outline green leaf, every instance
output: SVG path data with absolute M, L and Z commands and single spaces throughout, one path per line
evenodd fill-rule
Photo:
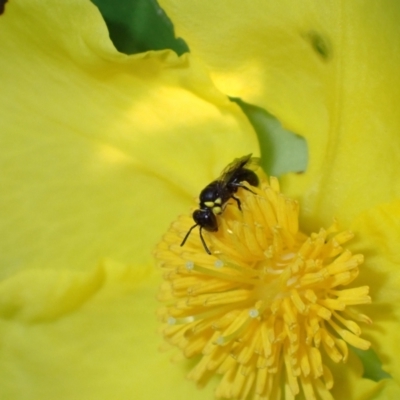
M 179 55 L 189 50 L 186 44 L 182 39 L 175 39 L 174 34 L 173 25 L 162 9 L 160 8 L 155 0 L 91 0 L 98 7 L 106 22 L 110 35 L 110 37 L 117 49 L 123 53 L 130 54 L 153 50 L 172 49 Z
M 384 379 L 389 379 L 393 377 L 382 369 L 382 364 L 376 353 L 375 353 L 373 349 L 366 350 L 366 351 L 351 347 L 355 354 L 358 356 L 362 363 L 364 368 L 364 372 L 363 377 L 371 380 L 377 382 Z
M 278 176 L 290 172 L 303 172 L 307 169 L 308 153 L 307 142 L 301 137 L 285 129 L 277 119 L 262 108 L 245 103 L 239 99 L 232 99 L 242 108 L 257 133 L 260 145 L 262 158 L 262 165 L 264 169 L 269 175 Z

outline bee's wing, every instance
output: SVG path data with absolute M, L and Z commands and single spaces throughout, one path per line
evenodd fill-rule
M 248 168 L 246 169 L 256 170 L 259 166 L 260 162 L 260 158 L 256 157 L 252 157 L 252 154 L 250 154 L 245 156 L 238 158 L 234 160 L 229 164 L 225 168 L 222 172 L 218 180 L 223 181 L 225 184 L 229 182 L 236 171 L 242 168 Z
M 255 171 L 259 168 L 260 168 L 261 158 L 259 157 L 252 157 L 251 153 L 250 156 L 250 157 L 243 167 L 247 169 L 249 169 Z

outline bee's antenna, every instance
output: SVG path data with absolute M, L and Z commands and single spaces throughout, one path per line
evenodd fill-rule
M 197 226 L 199 225 L 197 223 L 191 227 L 185 236 L 181 244 L 179 245 L 182 246 L 183 246 L 188 238 L 192 230 Z M 201 238 L 201 234 L 200 232 L 200 236 Z M 201 232 L 201 229 L 200 230 Z

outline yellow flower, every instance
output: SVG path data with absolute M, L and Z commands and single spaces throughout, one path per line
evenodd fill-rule
M 163 324 L 163 334 L 168 342 L 179 347 L 186 357 L 202 356 L 200 360 L 188 377 L 200 383 L 213 374 L 224 375 L 215 392 L 218 398 L 235 398 L 246 399 L 252 392 L 257 399 L 281 398 L 281 385 L 284 381 L 283 397 L 291 398 L 303 391 L 306 399 L 315 399 L 317 393 L 324 398 L 329 398 L 334 379 L 322 354 L 336 363 L 348 360 L 348 344 L 363 350 L 370 348 L 370 343 L 360 337 L 361 329 L 355 321 L 371 322 L 368 317 L 352 309 L 353 305 L 370 303 L 367 286 L 345 289 L 359 274 L 359 266 L 363 261 L 363 254 L 354 255 L 342 246 L 354 236 L 351 232 L 339 232 L 335 223 L 327 230 L 321 230 L 308 236 L 298 229 L 298 203 L 281 194 L 277 178 L 270 178 L 270 185 L 264 178 L 260 187 L 246 186 L 248 190 L 235 193 L 241 209 L 227 205 L 223 212 L 217 207 L 219 231 L 206 236 L 206 242 L 210 242 L 213 250 L 210 257 L 197 238 L 189 240 L 184 249 L 179 244 L 192 223 L 188 216 L 183 216 L 171 228 L 157 248 L 156 256 L 160 261 L 165 282 L 160 291 L 160 298 L 167 305 L 160 313 Z
M 360 2 L 297 2 L 234 1 L 229 3 L 162 0 L 161 4 L 173 20 L 178 35 L 186 40 L 194 56 L 202 60 L 218 88 L 229 95 L 268 109 L 289 129 L 305 137 L 309 148 L 309 164 L 306 173 L 300 176 L 290 175 L 282 179 L 282 191 L 291 198 L 297 199 L 301 205 L 300 230 L 310 234 L 330 225 L 333 217 L 337 218 L 341 226 L 355 232 L 355 238 L 347 246 L 352 253 L 366 255 L 356 286 L 369 286 L 373 303 L 367 312 L 375 324 L 362 330 L 380 357 L 384 368 L 395 379 L 377 383 L 362 379 L 362 368 L 355 358 L 350 357 L 346 367 L 334 369 L 335 382 L 341 382 L 333 387 L 332 394 L 338 398 L 371 398 L 379 393 L 384 398 L 395 398 L 399 396 L 400 369 L 395 355 L 398 348 L 399 298 L 400 288 L 398 245 L 399 241 L 400 201 L 399 171 L 397 158 L 400 151 L 400 116 L 398 112 L 400 80 L 397 70 L 400 60 L 400 4 L 394 1 L 367 4 Z
M 237 108 L 212 86 L 200 63 L 189 57 L 179 59 L 169 52 L 158 52 L 130 57 L 117 53 L 110 42 L 103 21 L 93 5 L 84 1 L 14 0 L 6 3 L 0 22 L 2 139 L 1 166 L 1 224 L 2 234 L 0 300 L 1 374 L 0 397 L 7 399 L 29 398 L 34 399 L 139 399 L 172 397 L 177 400 L 212 398 L 212 384 L 200 392 L 182 378 L 191 363 L 180 363 L 171 368 L 168 354 L 158 354 L 154 294 L 158 281 L 151 274 L 150 253 L 153 245 L 172 219 L 188 206 L 194 193 L 216 176 L 220 167 L 238 155 L 257 150 L 256 140 L 249 125 Z M 392 205 L 374 209 L 353 228 L 361 236 L 355 255 L 367 249 L 369 270 L 376 264 L 376 274 L 362 274 L 358 283 L 369 286 L 375 277 L 378 284 L 373 297 L 377 300 L 373 318 L 385 331 L 395 332 L 397 320 L 387 318 L 385 303 L 397 301 L 396 279 L 385 283 L 385 276 L 397 268 L 395 228 L 387 229 L 397 219 L 399 207 Z M 341 393 L 350 399 L 355 392 L 383 390 L 394 398 L 399 394 L 394 381 L 387 385 L 363 382 L 363 388 L 354 389 L 347 381 L 358 382 L 361 371 L 356 359 L 349 357 L 350 368 L 335 372 L 335 382 L 341 381 Z M 380 341 L 383 332 L 378 329 L 369 333 L 372 343 L 380 343 L 384 362 L 393 367 L 391 352 L 398 344 L 393 335 L 386 343 Z M 317 167 L 312 168 L 314 175 L 299 177 L 300 189 L 293 180 L 285 185 L 293 194 L 313 183 Z M 309 207 L 303 215 L 319 225 L 317 209 Z M 310 170 L 318 153 L 310 142 L 312 150 Z M 382 262 L 382 247 L 389 259 Z M 289 116 L 293 109 L 289 103 L 286 111 Z M 332 153 L 330 162 L 337 160 Z
M 169 51 L 127 56 L 116 51 L 109 39 L 105 25 L 96 7 L 88 1 L 14 0 L 6 3 L 0 18 L 1 191 L 0 200 L 1 257 L 0 306 L 0 399 L 104 399 L 161 398 L 159 393 L 174 393 L 174 399 L 187 399 L 187 390 L 193 390 L 190 382 L 180 384 L 183 372 L 177 367 L 168 376 L 169 354 L 159 354 L 155 294 L 158 286 L 157 277 L 153 278 L 152 250 L 171 220 L 190 204 L 199 181 L 208 181 L 219 168 L 218 161 L 228 162 L 240 151 L 256 151 L 257 143 L 252 128 L 237 106 L 215 89 L 200 65 L 187 57 L 179 58 Z M 204 393 L 198 392 L 192 399 L 203 399 Z M 227 141 L 232 145 L 220 154 Z M 208 165 L 209 170 L 192 166 Z

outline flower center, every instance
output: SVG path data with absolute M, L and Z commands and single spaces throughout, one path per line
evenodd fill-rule
M 193 222 L 188 216 L 182 216 L 174 223 L 157 248 L 155 253 L 163 272 L 164 281 L 158 297 L 166 304 L 159 312 L 165 339 L 171 344 L 180 348 L 186 357 L 201 357 L 198 363 L 188 376 L 199 383 L 206 382 L 213 374 L 221 374 L 222 378 L 216 390 L 216 396 L 220 398 L 247 398 L 268 399 L 291 398 L 302 392 L 307 400 L 318 397 L 329 398 L 333 382 L 332 374 L 324 361 L 326 357 L 337 363 L 346 361 L 348 354 L 348 344 L 361 349 L 369 349 L 370 343 L 360 337 L 361 329 L 355 321 L 370 323 L 369 318 L 353 309 L 354 305 L 371 303 L 367 287 L 345 288 L 357 277 L 363 258 L 360 254 L 355 255 L 341 246 L 354 237 L 350 231 L 338 232 L 336 221 L 330 228 L 307 236 L 298 229 L 298 203 L 280 193 L 278 181 L 270 177 L 270 183 L 262 181 L 259 188 L 251 186 L 252 192 L 240 189 L 237 194 L 241 202 L 241 210 L 234 204 L 228 204 L 218 219 L 218 231 L 211 233 L 202 231 L 213 255 L 206 254 L 199 237 L 193 232 L 184 247 L 178 246 Z

